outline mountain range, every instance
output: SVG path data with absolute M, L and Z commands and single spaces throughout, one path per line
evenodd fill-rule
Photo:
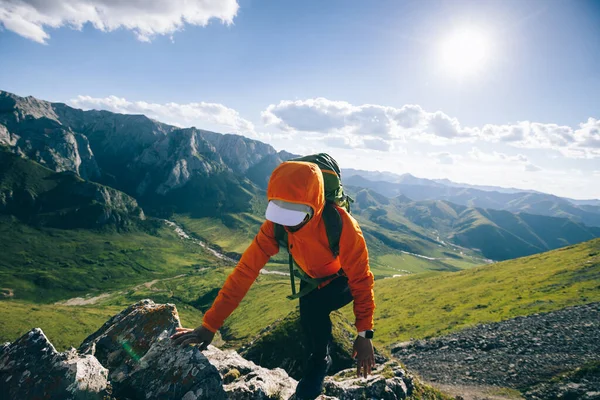
M 417 178 L 409 174 L 392 176 L 392 174 L 377 175 L 368 171 L 352 170 L 343 170 L 344 182 L 349 185 L 371 189 L 390 198 L 402 195 L 416 201 L 445 200 L 462 206 L 502 210 L 513 212 L 524 212 L 532 214 L 565 218 L 591 226 L 600 226 L 600 206 L 598 200 L 573 200 L 534 191 L 521 191 L 517 189 L 505 189 L 493 187 L 486 187 L 458 184 L 445 180 L 432 180 Z
M 248 210 L 251 197 L 256 193 L 256 188 L 244 174 L 267 156 L 278 162 L 277 152 L 269 145 L 237 135 L 225 135 L 193 128 L 181 129 L 152 120 L 142 115 L 124 115 L 101 111 L 84 111 L 59 103 L 52 103 L 29 97 L 24 98 L 5 92 L 0 92 L 0 142 L 15 152 L 58 172 L 71 171 L 84 178 L 115 188 L 135 197 L 145 209 L 154 213 L 191 212 L 198 216 L 216 215 L 223 212 L 238 212 Z
M 444 200 L 413 201 L 402 195 L 390 199 L 372 190 L 349 187 L 355 198 L 354 213 L 375 223 L 379 226 L 394 231 L 406 231 L 417 237 L 420 231 L 425 235 L 429 232 L 435 234 L 435 241 L 445 244 L 445 240 L 461 247 L 479 250 L 485 257 L 495 260 L 502 260 L 529 255 L 565 246 L 569 244 L 590 240 L 600 236 L 600 228 L 587 226 L 565 218 L 551 217 L 520 212 L 514 213 L 507 211 L 463 206 Z
M 281 162 L 294 157 L 290 152 L 276 150 L 267 144 L 238 135 L 216 133 L 194 128 L 177 128 L 140 115 L 126 115 L 94 110 L 84 111 L 66 105 L 0 92 L 0 145 L 4 146 L 2 180 L 3 210 L 27 220 L 54 226 L 75 226 L 72 221 L 85 221 L 80 216 L 93 206 L 98 214 L 109 215 L 103 222 L 118 221 L 122 226 L 126 214 L 138 218 L 144 213 L 158 218 L 186 214 L 193 218 L 216 217 L 227 223 L 243 213 L 259 216 L 264 206 L 264 193 L 271 171 Z M 600 206 L 574 204 L 565 199 L 545 194 L 508 189 L 504 192 L 467 188 L 459 185 L 384 172 L 368 172 L 349 169 L 343 171 L 343 182 L 357 198 L 355 213 L 373 250 L 373 263 L 381 265 L 400 262 L 398 258 L 413 254 L 434 265 L 427 268 L 450 270 L 463 267 L 462 260 L 469 248 L 485 258 L 500 260 L 532 254 L 600 236 L 600 229 L 583 225 L 600 226 Z M 100 216 L 92 215 L 85 226 L 97 226 Z M 15 209 L 25 197 L 32 207 Z M 71 221 L 62 223 L 55 218 L 60 214 Z M 60 210 L 56 200 L 64 201 L 64 210 Z M 249 219 L 254 230 L 256 216 Z M 392 260 L 381 257 L 396 253 Z M 82 198 L 82 187 L 88 188 Z M 22 160 L 36 162 L 34 166 Z

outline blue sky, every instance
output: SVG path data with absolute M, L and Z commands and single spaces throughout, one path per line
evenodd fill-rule
M 48 3 L 31 0 L 0 0 L 0 89 L 84 108 L 102 108 L 120 112 L 143 113 L 167 123 L 242 134 L 296 153 L 327 150 L 340 160 L 343 166 L 386 170 L 431 178 L 448 178 L 462 182 L 529 188 L 576 198 L 600 197 L 600 1 L 308 1 L 208 0 L 195 5 L 176 0 L 170 2 L 133 0 L 125 5 L 106 0 L 58 0 Z

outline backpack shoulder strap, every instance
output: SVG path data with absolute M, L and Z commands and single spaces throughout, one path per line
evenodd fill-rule
M 285 250 L 288 250 L 288 240 L 287 233 L 285 229 L 282 225 L 274 223 L 274 235 L 281 249 L 282 246 Z
M 324 208 L 322 216 L 325 226 L 330 248 L 335 258 L 339 255 L 339 247 L 342 230 L 342 219 L 338 209 L 332 202 L 327 202 Z
M 274 235 L 280 247 L 280 249 L 283 248 L 288 252 L 288 258 L 290 279 L 292 290 L 292 296 L 296 296 L 296 288 L 294 276 L 294 262 L 293 257 L 289 250 L 288 245 L 288 236 L 287 232 L 283 226 L 279 224 L 274 223 Z

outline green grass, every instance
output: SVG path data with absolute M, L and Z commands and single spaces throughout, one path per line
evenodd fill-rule
M 568 306 L 600 301 L 600 240 L 596 240 L 528 257 L 451 273 L 428 273 L 376 281 L 375 291 L 377 308 L 375 316 L 376 322 L 377 342 L 386 345 L 409 339 L 443 335 L 479 323 L 494 322 L 535 313 L 557 310 Z M 352 318 L 350 310 L 345 310 L 347 317 Z
M 217 246 L 225 252 L 231 252 L 241 254 L 250 244 L 259 229 L 262 222 L 258 218 L 251 214 L 239 214 L 237 215 L 228 215 L 226 220 L 227 224 L 221 219 L 215 218 L 192 218 L 186 215 L 177 215 L 172 218 L 186 231 L 193 234 L 199 238 L 207 242 Z
M 0 277 L 1 287 L 13 289 L 15 298 L 43 302 L 51 302 L 84 294 L 127 287 L 153 279 L 187 273 L 201 267 L 219 265 L 219 261 L 198 246 L 181 240 L 171 229 L 159 223 L 152 234 L 140 230 L 124 233 L 111 231 L 67 230 L 47 228 L 34 228 L 24 224 L 12 217 L 0 216 Z
M 399 254 L 387 254 L 382 256 L 378 256 L 372 263 L 374 265 L 373 270 L 375 274 L 381 271 L 394 271 L 392 275 L 404 275 L 425 272 L 434 270 L 447 271 L 452 271 L 475 266 L 463 260 L 429 260 L 409 254 Z
M 401 341 L 445 334 L 479 323 L 499 321 L 517 316 L 560 309 L 571 305 L 582 304 L 600 300 L 600 239 L 538 255 L 451 273 L 429 272 L 391 279 L 377 280 L 375 288 L 377 309 L 375 313 L 376 345 L 382 347 Z M 71 307 L 28 304 L 16 301 L 5 301 L 1 318 L 0 339 L 11 341 L 34 326 L 26 321 L 40 321 L 37 325 L 46 330 L 45 324 L 49 324 L 51 333 L 54 321 L 61 321 L 55 335 L 59 343 L 68 343 L 61 335 L 72 336 L 82 321 L 90 320 L 81 329 L 89 334 L 111 315 L 140 299 L 150 298 L 157 302 L 170 302 L 189 312 L 186 322 L 192 328 L 201 322 L 201 312 L 188 307 L 194 305 L 200 309 L 208 308 L 232 268 L 218 268 L 192 272 L 184 277 L 160 281 L 149 288 L 142 285 L 134 289 L 116 291 L 107 299 L 94 306 Z M 238 347 L 256 337 L 262 329 L 293 311 L 298 303 L 285 299 L 290 290 L 287 277 L 260 275 L 258 279 L 240 305 L 226 322 L 222 332 L 230 347 Z M 46 319 L 37 316 L 16 318 L 20 314 L 29 314 L 27 307 L 38 307 L 49 315 Z M 80 313 L 80 321 L 66 316 L 63 320 L 54 317 L 55 313 L 68 315 L 76 310 Z M 352 324 L 354 320 L 351 304 L 341 311 Z

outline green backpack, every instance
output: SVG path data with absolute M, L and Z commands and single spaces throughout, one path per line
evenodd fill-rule
M 341 181 L 341 174 L 340 169 L 337 163 L 332 157 L 325 153 L 319 153 L 289 160 L 290 161 L 298 161 L 311 162 L 318 165 L 323 175 L 325 196 L 326 202 L 322 216 L 325 226 L 330 248 L 334 257 L 339 256 L 339 245 L 342 229 L 342 220 L 338 210 L 335 206 L 344 207 L 350 214 L 350 205 L 354 200 L 344 193 Z M 294 299 L 302 297 L 316 288 L 322 283 L 344 274 L 341 269 L 335 274 L 320 278 L 312 278 L 301 269 L 294 261 L 292 255 L 289 251 L 287 233 L 284 227 L 278 224 L 274 224 L 275 236 L 281 248 L 285 248 L 288 252 L 289 256 L 290 278 L 292 289 L 292 295 L 286 297 L 289 299 Z M 297 277 L 306 283 L 305 287 L 297 294 L 294 276 Z

